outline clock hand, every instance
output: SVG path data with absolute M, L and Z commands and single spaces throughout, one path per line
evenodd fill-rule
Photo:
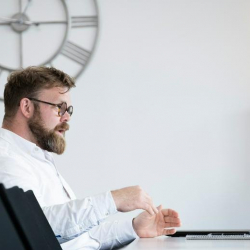
M 4 17 L 0 17 L 0 23 L 1 24 L 6 24 L 17 23 L 20 21 L 17 19 L 10 18 Z M 4 22 L 1 21 L 2 19 Z
M 37 26 L 41 24 L 65 24 L 68 22 L 66 21 L 24 21 L 23 23 L 27 25 L 35 25 Z
M 41 24 L 58 24 L 62 23 L 63 24 L 67 23 L 67 21 L 34 21 L 22 20 L 10 18 L 4 17 L 0 17 L 0 25 L 3 24 L 20 23 L 27 25 L 35 25 L 37 26 Z M 3 21 L 3 22 L 1 21 L 2 19 Z
M 25 20 L 22 19 L 22 16 L 24 16 L 31 2 L 31 0 L 28 0 L 28 2 L 24 9 L 24 10 L 21 14 L 20 12 L 20 17 L 19 19 L 6 17 L 0 17 L 0 21 L 0 25 L 3 24 L 8 24 L 17 23 L 29 25 L 34 23 L 29 23 L 29 21 Z M 1 21 L 2 19 L 4 22 Z
M 28 0 L 28 2 L 25 7 L 22 13 L 20 14 L 25 14 L 25 13 L 27 10 L 31 2 L 31 0 Z

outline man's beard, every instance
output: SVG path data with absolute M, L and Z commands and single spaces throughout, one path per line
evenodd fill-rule
M 59 125 L 57 125 L 54 129 L 50 130 L 46 129 L 42 121 L 39 108 L 35 108 L 33 117 L 28 121 L 28 125 L 33 135 L 37 142 L 39 147 L 50 152 L 53 152 L 60 155 L 61 154 L 65 151 L 66 146 L 66 142 L 63 136 L 59 135 L 55 132 L 61 130 L 65 131 L 69 129 L 69 125 L 68 124 L 64 122 Z

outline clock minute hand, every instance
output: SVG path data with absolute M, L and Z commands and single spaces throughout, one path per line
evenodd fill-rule
M 25 7 L 22 13 L 20 14 L 25 14 L 25 13 L 27 10 L 32 0 L 28 0 L 28 2 Z

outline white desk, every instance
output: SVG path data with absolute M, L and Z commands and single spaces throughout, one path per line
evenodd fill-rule
M 250 249 L 250 240 L 186 240 L 185 237 L 173 237 L 160 236 L 162 237 L 152 238 L 136 239 L 135 241 L 124 247 L 121 249 L 128 250 L 146 250 L 150 249 L 155 250 L 179 250 L 186 249 L 190 250 L 203 249 L 212 249 L 216 250 L 221 249 L 233 250 Z

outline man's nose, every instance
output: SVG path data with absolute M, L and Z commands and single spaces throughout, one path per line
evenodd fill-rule
M 71 117 L 67 111 L 61 116 L 60 122 L 61 121 L 62 122 L 66 122 L 70 121 Z

